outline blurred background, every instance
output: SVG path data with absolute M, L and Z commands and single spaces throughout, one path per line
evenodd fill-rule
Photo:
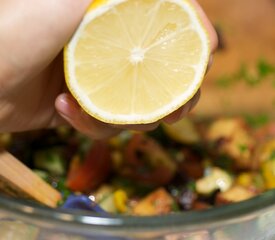
M 275 116 L 275 0 L 198 0 L 217 30 L 220 40 L 219 47 L 214 57 L 214 61 L 212 67 L 207 75 L 202 87 L 202 92 L 201 99 L 194 111 L 197 114 L 210 115 L 230 114 L 248 114 L 253 113 Z

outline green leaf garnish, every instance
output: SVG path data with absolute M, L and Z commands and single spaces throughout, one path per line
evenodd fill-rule
M 216 82 L 217 86 L 222 87 L 227 87 L 235 84 L 242 81 L 243 82 L 250 86 L 255 86 L 259 84 L 270 77 L 270 76 L 274 76 L 275 78 L 275 66 L 269 63 L 265 60 L 261 58 L 257 62 L 255 67 L 257 71 L 249 71 L 249 70 L 246 64 L 241 64 L 239 68 L 235 72 L 230 75 L 223 75 L 216 80 Z M 275 87 L 275 79 L 273 80 L 272 81 L 272 86 Z

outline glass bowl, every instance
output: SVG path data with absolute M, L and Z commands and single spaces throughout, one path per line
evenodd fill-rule
M 273 190 L 246 201 L 224 206 L 201 211 L 195 211 L 176 213 L 160 216 L 142 217 L 115 215 L 105 216 L 97 215 L 87 211 L 52 209 L 27 201 L 17 200 L 4 196 L 0 196 L 0 240 L 84 240 L 89 239 L 98 240 L 148 239 L 163 240 L 255 240 L 270 240 L 275 239 L 275 191 Z

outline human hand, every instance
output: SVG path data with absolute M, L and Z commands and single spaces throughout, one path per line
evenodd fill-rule
M 1 17 L 0 28 L 1 33 L 0 42 L 0 82 L 1 86 L 0 95 L 0 105 L 1 109 L 0 118 L 0 131 L 18 131 L 49 127 L 53 127 L 65 123 L 64 119 L 72 125 L 73 127 L 91 137 L 96 139 L 108 137 L 116 134 L 123 129 L 150 130 L 158 126 L 159 122 L 151 124 L 123 126 L 116 126 L 100 122 L 85 113 L 66 89 L 63 72 L 62 57 L 61 53 L 63 47 L 75 31 L 83 16 L 87 7 L 91 0 L 84 0 L 80 1 L 68 0 L 58 1 L 52 0 L 44 1 L 28 0 L 24 1 L 14 0 L 3 0 L 0 4 L 0 13 Z M 171 122 L 177 121 L 195 105 L 199 97 L 198 92 L 189 102 L 175 112 L 163 119 L 164 121 Z M 205 15 L 195 1 L 192 1 L 199 11 L 211 38 L 213 52 L 217 43 L 215 31 Z
M 91 0 L 73 1 L 75 0 L 49 0 L 45 1 L 29 0 L 22 1 L 18 0 L 2 0 L 0 3 L 0 14 L 1 18 L 0 25 L 0 93 L 0 131 L 20 131 L 54 126 L 65 122 L 59 115 L 55 109 L 55 101 L 59 94 L 63 92 L 65 88 L 61 53 L 64 45 L 73 34 L 80 22 Z

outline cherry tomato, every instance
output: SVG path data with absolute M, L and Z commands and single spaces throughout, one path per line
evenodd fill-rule
M 102 141 L 94 141 L 91 147 L 88 151 L 84 158 L 85 159 L 80 159 L 80 156 L 76 156 L 71 163 L 66 182 L 67 187 L 74 191 L 78 191 L 83 192 L 89 191 L 95 188 L 101 184 L 106 178 L 109 175 L 111 163 L 110 151 L 109 147 L 107 143 Z

